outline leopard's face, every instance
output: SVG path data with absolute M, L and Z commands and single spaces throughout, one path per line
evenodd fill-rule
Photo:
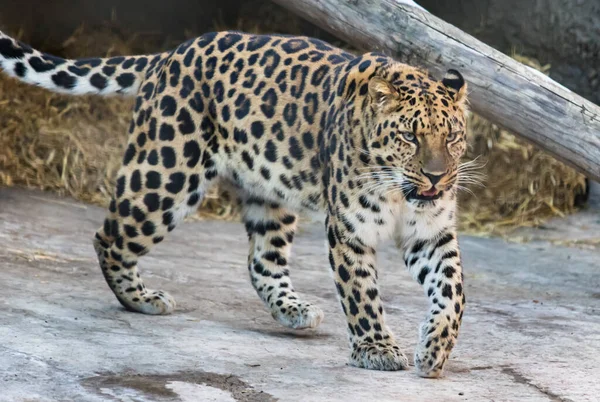
M 382 170 L 382 179 L 395 182 L 396 187 L 401 188 L 407 200 L 420 200 L 431 201 L 439 198 L 457 183 L 460 160 L 466 149 L 466 114 L 465 101 L 466 85 L 461 75 L 454 70 L 450 70 L 442 81 L 435 81 L 423 74 L 415 73 L 404 74 L 394 82 L 378 77 L 372 78 L 369 83 L 370 94 L 375 117 L 368 150 Z

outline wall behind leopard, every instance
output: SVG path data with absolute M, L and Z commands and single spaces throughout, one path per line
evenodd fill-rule
M 219 9 L 227 12 L 234 9 L 239 0 L 202 1 L 178 0 L 61 0 L 0 0 L 0 23 L 14 32 L 22 28 L 33 42 L 64 40 L 81 24 L 92 25 L 99 24 L 111 19 L 114 14 L 122 24 L 134 31 L 156 31 L 179 36 L 183 35 L 184 30 L 190 29 L 198 32 L 211 29 L 215 17 Z
M 428 11 L 503 52 L 510 53 L 512 49 L 521 55 L 538 58 L 542 64 L 551 64 L 550 77 L 595 103 L 600 105 L 600 0 L 444 0 L 416 0 Z

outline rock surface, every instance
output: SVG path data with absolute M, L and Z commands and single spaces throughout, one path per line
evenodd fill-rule
M 102 279 L 91 243 L 92 235 L 104 218 L 103 209 L 38 192 L 0 188 L 0 401 L 275 401 L 417 401 L 421 400 L 470 401 L 590 401 L 600 399 L 598 368 L 600 364 L 600 250 L 591 235 L 600 236 L 600 216 L 590 211 L 571 221 L 580 227 L 564 236 L 581 236 L 585 241 L 562 241 L 560 224 L 552 226 L 554 237 L 540 231 L 527 231 L 528 244 L 465 236 L 461 237 L 466 278 L 467 307 L 459 340 L 442 379 L 430 380 L 417 377 L 412 369 L 404 372 L 376 372 L 349 367 L 345 325 L 328 268 L 322 224 L 311 223 L 301 227 L 290 262 L 296 290 L 325 310 L 326 318 L 317 330 L 293 332 L 274 323 L 249 284 L 246 266 L 247 239 L 242 224 L 216 221 L 188 222 L 180 226 L 139 265 L 148 286 L 168 290 L 179 301 L 177 311 L 171 316 L 147 316 L 124 311 Z M 417 326 L 425 314 L 426 300 L 419 285 L 411 280 L 397 251 L 389 243 L 380 247 L 380 280 L 389 323 L 405 351 L 411 356 L 417 339 Z

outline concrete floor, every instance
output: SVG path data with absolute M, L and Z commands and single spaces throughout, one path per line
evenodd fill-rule
M 462 236 L 467 304 L 461 335 L 443 379 L 430 380 L 417 377 L 413 371 L 377 372 L 348 367 L 345 325 L 330 277 L 321 224 L 306 225 L 298 236 L 292 259 L 292 274 L 297 290 L 322 307 L 327 317 L 317 330 L 297 332 L 283 328 L 273 321 L 250 286 L 246 269 L 246 236 L 240 223 L 192 222 L 180 226 L 170 237 L 141 262 L 147 285 L 169 291 L 178 300 L 178 308 L 172 316 L 146 316 L 123 311 L 100 275 L 90 238 L 105 216 L 102 209 L 36 192 L 0 188 L 0 401 L 11 401 L 422 401 L 440 400 L 449 401 L 600 401 L 600 247 L 600 216 L 592 211 L 571 218 L 576 232 L 565 232 L 564 223 L 548 225 L 545 230 L 523 232 L 532 241 L 526 244 Z M 408 355 L 412 355 L 417 338 L 417 326 L 425 311 L 426 301 L 419 286 L 410 279 L 396 250 L 387 244 L 380 252 L 382 290 L 390 324 Z M 565 233 L 587 240 L 565 242 Z

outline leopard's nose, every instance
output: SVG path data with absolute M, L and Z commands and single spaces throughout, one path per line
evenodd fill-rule
M 422 174 L 426 176 L 430 181 L 433 188 L 444 176 L 445 172 L 440 173 L 438 172 L 426 172 L 425 170 L 421 169 Z

